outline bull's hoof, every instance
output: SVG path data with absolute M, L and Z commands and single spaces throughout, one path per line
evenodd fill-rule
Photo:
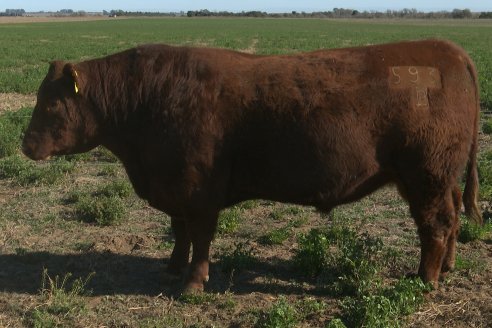
M 184 295 L 190 295 L 201 294 L 204 290 L 204 284 L 202 283 L 189 283 L 187 284 L 186 284 L 181 294 Z
M 449 273 L 454 271 L 454 269 L 449 269 L 451 270 L 441 271 L 439 277 L 439 281 L 445 281 Z
M 442 268 L 441 266 L 441 271 L 439 277 L 439 281 L 443 281 L 449 273 L 454 271 L 455 267 L 455 262 L 448 264 L 443 264 Z

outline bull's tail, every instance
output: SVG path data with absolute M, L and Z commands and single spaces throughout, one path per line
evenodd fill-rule
M 473 222 L 480 225 L 483 224 L 483 218 L 477 204 L 479 184 L 477 163 L 478 141 L 478 132 L 479 122 L 480 104 L 478 80 L 476 70 L 473 63 L 468 58 L 468 69 L 474 82 L 475 88 L 476 107 L 474 112 L 475 116 L 473 135 L 473 139 L 469 154 L 465 186 L 463 196 L 463 201 L 465 209 L 465 215 Z

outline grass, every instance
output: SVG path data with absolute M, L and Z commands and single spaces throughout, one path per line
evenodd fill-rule
M 24 132 L 28 125 L 32 111 L 32 108 L 23 108 L 17 111 L 7 112 L 0 116 L 0 158 L 11 156 L 18 153 L 23 135 Z
M 75 211 L 80 219 L 85 222 L 95 223 L 101 226 L 108 226 L 116 224 L 120 222 L 127 212 L 127 208 L 124 201 L 127 198 L 132 194 L 132 186 L 125 180 L 116 180 L 104 185 L 97 190 L 93 192 L 81 190 L 77 190 L 71 193 L 66 200 L 70 203 L 74 204 Z
M 492 235 L 492 222 L 486 221 L 483 226 L 480 226 L 468 221 L 465 217 L 461 217 L 461 222 L 460 231 L 458 237 L 458 241 L 462 243 L 466 243 L 483 239 L 489 235 Z
M 293 302 L 289 301 L 285 296 L 280 295 L 275 303 L 268 309 L 260 312 L 259 319 L 256 326 L 259 328 L 284 328 L 297 327 L 304 319 L 308 317 L 322 314 L 326 308 L 326 304 L 322 301 L 318 301 L 312 298 L 306 298 Z
M 381 239 L 372 237 L 364 233 L 360 234 L 345 224 L 336 220 L 331 227 L 325 230 L 313 229 L 308 233 L 300 236 L 298 241 L 299 247 L 294 257 L 294 265 L 301 271 L 317 277 L 318 283 L 340 296 L 344 296 L 341 306 L 342 310 L 341 316 L 328 325 L 328 327 L 385 327 L 394 326 L 403 317 L 415 311 L 424 302 L 423 293 L 429 288 L 419 280 L 400 279 L 394 286 L 385 287 L 378 276 L 387 261 L 386 255 L 394 252 L 384 250 Z
M 484 152 L 479 155 L 478 164 L 480 190 L 479 194 L 482 200 L 492 201 L 492 149 Z
M 287 328 L 294 327 L 298 324 L 299 320 L 299 314 L 295 307 L 288 302 L 284 297 L 280 297 L 278 301 L 274 303 L 265 316 L 259 323 L 258 327 L 263 328 Z
M 13 155 L 11 156 L 0 159 L 0 179 L 10 179 L 13 183 L 21 186 L 36 185 L 52 185 L 63 179 L 68 173 L 73 172 L 75 168 L 75 163 L 67 161 L 63 158 L 56 158 L 49 161 L 44 165 L 37 165 L 30 161 L 28 161 L 18 155 Z
M 55 327 L 70 325 L 81 315 L 85 313 L 85 303 L 83 297 L 91 293 L 87 290 L 87 284 L 95 274 L 89 274 L 85 279 L 79 278 L 71 281 L 72 273 L 67 273 L 62 277 L 56 275 L 54 279 L 50 277 L 46 268 L 42 275 L 42 284 L 40 294 L 42 304 L 30 312 L 28 318 L 29 324 L 36 328 Z
M 424 292 L 430 289 L 419 280 L 400 279 L 395 285 L 385 289 L 381 289 L 373 293 L 363 294 L 357 297 L 346 298 L 342 302 L 342 312 L 341 319 L 346 327 L 365 327 L 369 328 L 386 327 L 402 327 L 401 318 L 414 312 L 424 303 Z
M 481 259 L 475 256 L 465 256 L 461 254 L 457 254 L 455 266 L 456 271 L 457 270 L 476 273 L 480 274 L 482 272 L 486 269 L 486 263 Z
M 332 289 L 336 294 L 345 295 L 358 295 L 369 291 L 375 283 L 375 278 L 382 260 L 382 243 L 380 239 L 371 237 L 366 234 L 358 235 L 354 229 L 335 223 L 331 228 L 325 231 L 314 229 L 307 234 L 300 236 L 298 241 L 299 247 L 294 257 L 294 263 L 298 270 L 309 275 L 319 277 L 326 283 L 330 284 Z
M 295 252 L 294 261 L 296 267 L 305 274 L 312 276 L 318 275 L 326 268 L 328 260 L 328 252 L 329 242 L 324 232 L 318 229 L 313 229 L 307 234 L 300 235 L 298 239 L 299 249 Z
M 93 222 L 101 226 L 108 226 L 118 224 L 126 213 L 125 205 L 120 198 L 112 196 L 113 197 L 102 197 L 98 198 L 86 197 L 81 198 L 75 205 L 75 208 L 78 215 L 84 222 Z
M 292 229 L 288 227 L 284 227 L 280 228 L 274 229 L 269 232 L 261 237 L 259 241 L 263 244 L 266 245 L 279 245 L 286 241 L 292 234 Z
M 231 274 L 234 272 L 241 271 L 252 267 L 255 265 L 256 261 L 253 248 L 245 243 L 236 243 L 232 249 L 222 252 L 219 256 L 219 262 L 222 269 L 226 273 Z
M 487 118 L 489 119 L 484 120 L 482 124 L 482 131 L 483 133 L 488 135 L 492 134 L 492 118 Z
M 237 207 L 233 207 L 223 210 L 220 214 L 218 219 L 217 230 L 217 234 L 229 234 L 235 232 L 239 226 L 241 218 L 241 209 Z
M 216 294 L 208 293 L 205 292 L 201 293 L 188 293 L 181 295 L 178 299 L 179 301 L 184 303 L 187 304 L 198 305 L 209 304 L 209 303 L 217 301 L 218 297 Z

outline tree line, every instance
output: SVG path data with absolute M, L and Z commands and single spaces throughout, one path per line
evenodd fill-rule
M 24 9 L 7 9 L 3 12 L 0 12 L 0 16 L 22 16 L 26 13 Z
M 281 18 L 372 18 L 409 18 L 432 19 L 443 19 L 450 18 L 454 19 L 487 18 L 492 18 L 492 12 L 486 12 L 474 13 L 469 9 L 455 9 L 451 11 L 423 12 L 416 9 L 388 10 L 383 12 L 379 11 L 360 11 L 352 9 L 339 8 L 335 8 L 331 11 L 305 12 L 294 11 L 287 13 L 270 13 L 259 11 L 230 12 L 226 11 L 210 11 L 206 9 L 195 11 L 188 11 L 186 16 L 191 17 L 258 17 Z
M 240 12 L 218 11 L 210 11 L 206 9 L 184 12 L 148 12 L 134 11 L 112 10 L 109 11 L 105 10 L 101 14 L 108 16 L 163 16 L 212 17 L 254 17 L 277 18 L 381 18 L 407 18 L 430 19 L 443 19 L 450 18 L 455 19 L 488 18 L 492 18 L 492 12 L 485 12 L 475 13 L 468 9 L 455 9 L 451 11 L 423 12 L 416 9 L 389 10 L 383 11 L 360 11 L 352 9 L 338 8 L 334 8 L 330 11 L 306 12 L 293 11 L 286 13 L 269 13 L 261 11 L 244 11 Z M 84 11 L 75 11 L 71 9 L 62 9 L 52 14 L 55 16 L 84 16 L 88 14 Z M 0 16 L 22 16 L 26 14 L 25 9 L 7 9 L 3 12 L 0 12 Z

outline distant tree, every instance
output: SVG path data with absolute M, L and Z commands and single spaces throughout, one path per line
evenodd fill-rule
M 451 14 L 452 18 L 461 19 L 468 18 L 472 18 L 473 16 L 470 10 L 468 9 L 460 10 L 462 9 L 454 9 Z
M 23 9 L 6 9 L 5 11 L 5 15 L 8 16 L 21 16 L 25 14 L 25 10 Z
M 463 12 L 464 18 L 472 18 L 473 16 L 473 15 L 470 9 L 464 9 Z
M 70 15 L 72 16 L 79 17 L 83 17 L 87 16 L 87 13 L 85 11 L 81 10 L 76 12 L 75 12 Z
M 111 16 L 124 16 L 125 14 L 126 13 L 122 10 L 121 9 L 117 10 L 111 10 L 109 14 Z
M 481 12 L 479 16 L 480 19 L 483 19 L 492 18 L 492 12 Z

